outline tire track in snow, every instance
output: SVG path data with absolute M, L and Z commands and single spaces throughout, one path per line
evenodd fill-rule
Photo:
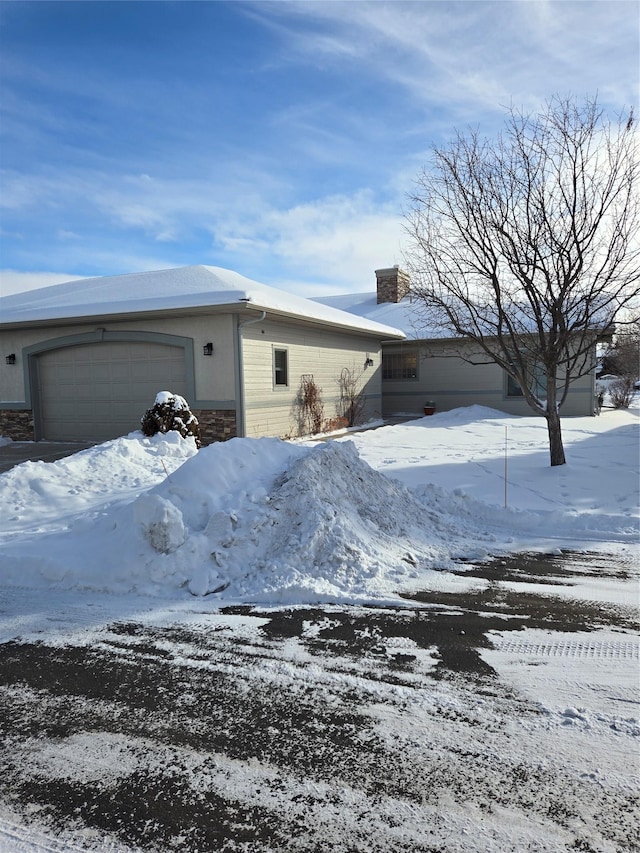
M 68 841 L 46 836 L 32 828 L 27 828 L 9 821 L 5 818 L 0 818 L 0 853 L 86 853 L 86 848 L 78 847 Z
M 515 639 L 502 639 L 492 638 L 496 651 L 505 652 L 513 654 L 558 658 L 565 658 L 589 660 L 610 660 L 615 661 L 640 660 L 640 644 L 632 641 L 597 641 L 561 639 L 556 639 L 546 642 L 537 642 Z

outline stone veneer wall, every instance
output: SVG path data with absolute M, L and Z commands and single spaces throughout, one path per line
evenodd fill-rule
M 192 409 L 193 413 L 199 422 L 201 439 L 203 446 L 219 441 L 225 441 L 237 436 L 237 431 L 236 414 L 235 410 L 204 410 Z
M 214 442 L 227 440 L 237 435 L 235 410 L 192 410 L 200 424 L 202 444 L 207 445 Z M 34 441 L 34 418 L 32 410 L 0 410 L 0 435 L 15 441 Z
M 32 410 L 0 410 L 0 435 L 15 441 L 34 441 L 34 418 Z

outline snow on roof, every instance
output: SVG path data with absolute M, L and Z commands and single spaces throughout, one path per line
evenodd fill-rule
M 236 272 L 216 267 L 200 265 L 180 268 L 77 280 L 0 298 L 0 324 L 33 323 L 56 320 L 213 306 L 236 306 L 242 301 L 260 310 L 367 332 L 386 338 L 403 338 L 403 333 L 399 329 L 368 317 L 347 312 L 333 306 L 285 292 L 245 277 Z
M 375 292 L 369 292 L 321 297 L 317 297 L 314 301 L 355 315 L 372 322 L 380 323 L 401 330 L 408 339 L 415 340 L 421 340 L 453 337 L 441 329 L 426 328 L 421 320 L 416 304 L 409 295 L 397 303 L 377 303 L 377 296 Z
M 410 294 L 397 303 L 377 303 L 377 296 L 375 292 L 318 297 L 314 301 L 358 316 L 372 322 L 381 323 L 402 331 L 408 340 L 441 340 L 457 338 L 452 331 L 440 326 L 431 326 L 425 321 L 424 307 L 419 300 L 412 299 Z M 532 310 L 524 302 L 519 306 L 515 302 L 511 308 L 512 319 L 516 318 L 521 332 L 528 331 L 535 332 L 535 321 Z M 589 324 L 593 331 L 606 332 L 611 323 L 604 311 L 599 315 L 595 310 Z M 581 299 L 578 295 L 575 307 L 568 303 L 566 307 L 566 316 L 573 322 L 582 305 Z M 494 335 L 497 321 L 495 314 L 484 317 L 486 321 L 485 332 L 487 337 Z M 545 318 L 551 326 L 550 309 L 547 309 Z M 578 323 L 576 330 L 579 335 L 581 328 Z

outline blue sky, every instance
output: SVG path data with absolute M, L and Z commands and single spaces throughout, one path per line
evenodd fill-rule
M 430 148 L 472 125 L 491 137 L 501 128 L 508 103 L 533 111 L 555 94 L 594 95 L 612 115 L 638 102 L 640 4 L 634 0 L 534 0 L 405 2 L 401 0 L 214 2 L 37 2 L 0 2 L 0 276 L 4 293 L 71 278 L 200 264 L 224 267 L 303 296 L 373 289 L 375 268 L 402 263 L 403 212 L 416 175 L 429 162 Z

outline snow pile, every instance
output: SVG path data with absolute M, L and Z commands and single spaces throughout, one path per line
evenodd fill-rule
M 208 519 L 199 553 L 210 553 L 215 567 L 202 564 L 188 585 L 191 591 L 200 594 L 223 585 L 234 598 L 283 601 L 339 599 L 357 597 L 388 596 L 391 590 L 411 584 L 421 570 L 452 566 L 451 542 L 458 538 L 450 524 L 431 525 L 423 505 L 402 485 L 381 475 L 360 459 L 352 443 L 328 443 L 313 447 L 299 447 L 267 490 L 262 486 L 240 496 L 231 509 L 221 507 Z M 178 475 L 189 476 L 191 466 L 185 465 Z M 253 457 L 259 463 L 260 452 Z
M 414 586 L 423 571 L 451 567 L 454 556 L 464 553 L 467 541 L 458 534 L 447 513 L 427 509 L 403 485 L 377 472 L 360 459 L 352 442 L 330 443 L 308 446 L 271 439 L 236 439 L 200 450 L 158 485 L 125 505 L 116 504 L 89 518 L 84 513 L 67 528 L 26 543 L 21 536 L 7 543 L 0 561 L 5 581 L 16 584 L 53 583 L 65 588 L 83 588 L 119 592 L 159 592 L 186 587 L 193 595 L 223 594 L 227 598 L 257 601 L 342 600 L 346 598 L 385 597 L 399 588 Z M 485 556 L 487 552 L 473 545 L 474 556 Z
M 569 465 L 549 468 L 544 419 L 512 417 L 477 406 L 325 442 L 288 442 L 277 439 L 235 439 L 196 451 L 195 442 L 174 432 L 147 438 L 136 432 L 54 463 L 25 463 L 0 476 L 0 512 L 2 516 L 0 571 L 7 585 L 190 597 L 207 595 L 219 602 L 243 601 L 267 603 L 391 600 L 401 592 L 448 583 L 445 576 L 458 560 L 482 560 L 492 554 L 520 550 L 556 551 L 562 547 L 631 551 L 638 542 L 638 417 L 635 411 L 563 422 Z M 505 484 L 505 441 L 509 459 Z
M 138 432 L 82 451 L 53 463 L 28 461 L 0 475 L 0 514 L 4 536 L 28 532 L 28 536 L 53 529 L 65 529 L 79 514 L 92 518 L 91 512 L 124 501 L 128 501 L 155 485 L 197 452 L 194 440 L 183 440 L 176 431 L 146 439 Z

